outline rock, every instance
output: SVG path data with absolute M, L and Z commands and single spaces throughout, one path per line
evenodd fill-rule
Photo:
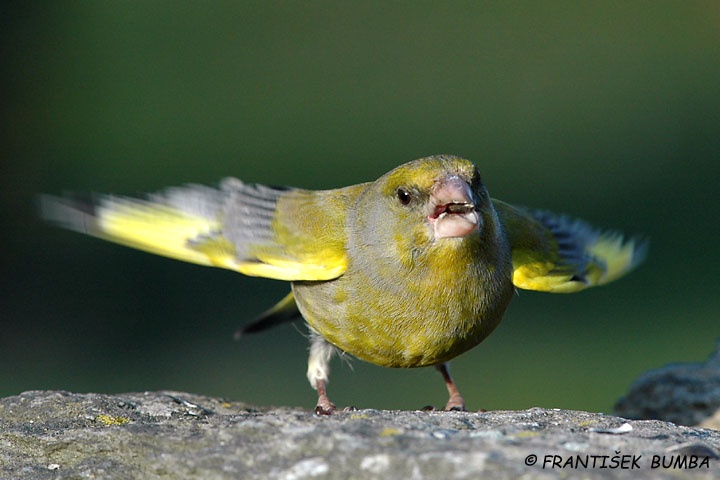
M 715 414 L 711 417 L 709 417 L 703 420 L 698 426 L 702 428 L 707 428 L 711 429 L 720 430 L 720 409 L 715 412 Z
M 562 476 L 588 475 L 619 478 L 676 478 L 692 472 L 694 478 L 720 478 L 720 431 L 683 427 L 660 421 L 630 421 L 597 413 L 535 408 L 523 411 L 461 412 L 388 411 L 358 410 L 321 418 L 304 409 L 257 407 L 237 402 L 177 392 L 152 392 L 109 395 L 43 391 L 33 391 L 0 400 L 0 477 L 16 479 L 77 479 L 84 478 L 127 479 L 192 478 L 215 479 L 400 478 L 404 479 L 551 478 Z
M 706 423 L 701 422 L 719 414 L 720 406 L 720 342 L 718 342 L 715 352 L 704 363 L 682 363 L 672 364 L 644 373 L 632 384 L 627 395 L 619 400 L 614 409 L 615 414 L 626 418 L 637 419 L 657 419 L 689 426 L 701 425 L 706 426 L 719 424 L 710 420 Z

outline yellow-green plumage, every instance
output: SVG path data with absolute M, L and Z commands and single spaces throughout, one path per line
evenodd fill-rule
M 292 294 L 250 326 L 248 332 L 297 317 L 298 309 L 311 328 L 312 338 L 308 377 L 319 393 L 318 410 L 325 414 L 335 409 L 325 393 L 331 355 L 336 348 L 372 363 L 393 367 L 440 366 L 450 393 L 448 408 L 465 406 L 447 371 L 446 362 L 481 342 L 499 323 L 516 287 L 551 292 L 571 292 L 612 281 L 629 271 L 643 259 L 646 246 L 617 234 L 597 231 L 585 223 L 550 213 L 519 208 L 490 198 L 473 163 L 454 156 L 434 156 L 403 164 L 375 181 L 333 190 L 317 191 L 249 185 L 235 179 L 225 179 L 218 188 L 191 185 L 166 190 L 142 200 L 107 196 L 88 206 L 66 198 L 42 197 L 42 212 L 49 221 L 114 242 L 181 260 L 292 282 Z
M 348 266 L 344 275 L 329 282 L 295 282 L 292 289 L 303 316 L 314 329 L 340 349 L 369 362 L 392 367 L 416 367 L 434 365 L 445 362 L 479 343 L 498 323 L 512 295 L 510 250 L 484 188 L 478 182 L 475 193 L 480 201 L 476 203 L 483 220 L 483 228 L 478 235 L 434 241 L 424 219 L 426 198 L 439 177 L 459 174 L 471 181 L 476 174 L 473 165 L 458 159 L 429 159 L 417 163 L 400 167 L 376 182 L 363 185 L 357 203 L 363 207 L 348 211 L 345 227 L 350 234 L 347 247 Z M 398 203 L 394 192 L 401 187 L 417 190 L 418 205 L 405 206 Z

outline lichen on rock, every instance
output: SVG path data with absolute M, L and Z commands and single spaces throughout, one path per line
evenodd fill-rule
M 43 391 L 32 391 L 0 400 L 0 478 L 24 479 L 129 478 L 155 479 L 170 478 L 196 479 L 413 478 L 421 479 L 530 478 L 550 479 L 574 474 L 612 476 L 616 478 L 676 478 L 691 469 L 695 478 L 717 478 L 720 474 L 720 431 L 682 427 L 659 421 L 632 421 L 596 413 L 540 408 L 518 411 L 462 412 L 361 410 L 320 417 L 305 409 L 284 407 L 254 407 L 244 403 L 178 392 L 152 392 L 109 395 Z M 682 462 L 669 468 L 652 467 L 653 458 Z

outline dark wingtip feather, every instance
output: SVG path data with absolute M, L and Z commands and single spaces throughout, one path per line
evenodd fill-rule
M 93 234 L 96 229 L 96 225 L 95 204 L 92 200 L 84 199 L 76 195 L 71 195 L 57 196 L 45 194 L 37 195 L 36 202 L 39 216 L 44 220 L 57 226 L 83 233 Z

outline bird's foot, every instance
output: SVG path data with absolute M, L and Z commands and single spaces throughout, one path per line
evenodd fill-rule
M 331 415 L 337 411 L 337 407 L 330 401 L 327 395 L 322 394 L 318 396 L 318 400 L 315 409 L 315 415 Z
M 454 395 L 451 395 L 445 407 L 445 411 L 467 411 L 466 408 L 464 399 L 458 394 Z
M 449 394 L 449 399 L 445 407 L 445 411 L 466 411 L 465 402 L 453 380 L 450 374 L 448 363 L 444 363 L 436 366 L 443 377 Z

